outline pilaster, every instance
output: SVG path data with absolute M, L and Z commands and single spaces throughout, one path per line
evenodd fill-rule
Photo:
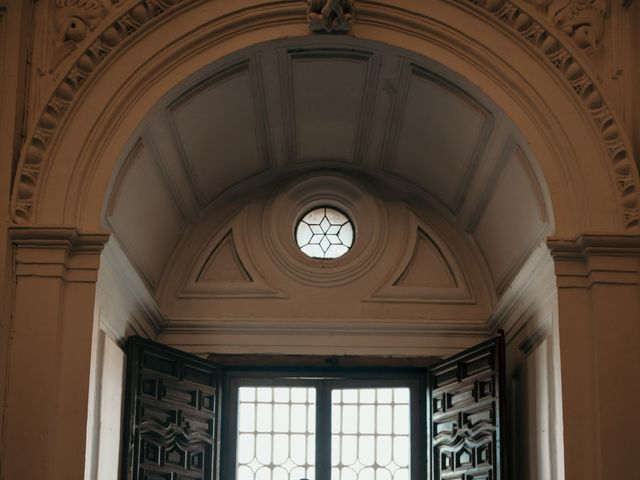
M 570 240 L 551 237 L 547 242 L 554 260 L 558 286 L 559 334 L 561 361 L 565 456 L 565 474 L 567 480 L 626 478 L 637 470 L 637 462 L 632 452 L 640 450 L 640 440 L 636 433 L 640 428 L 640 292 L 640 235 L 584 235 Z
M 6 438 L 2 479 L 15 480 L 26 478 L 51 479 L 82 479 L 84 474 L 93 311 L 95 302 L 95 287 L 102 248 L 108 238 L 106 234 L 86 234 L 67 227 L 27 227 L 11 229 L 10 235 L 13 246 L 14 274 L 13 315 L 9 348 L 9 378 L 6 407 Z

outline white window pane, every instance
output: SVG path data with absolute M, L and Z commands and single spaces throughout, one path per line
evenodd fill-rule
M 360 389 L 359 392 L 359 402 L 362 404 L 372 404 L 376 402 L 376 389 Z
M 256 423 L 258 432 L 268 432 L 272 430 L 272 404 L 257 404 L 257 419 Z
M 409 433 L 409 405 L 396 405 L 394 408 L 394 433 L 400 435 Z
M 240 404 L 239 408 L 238 429 L 241 432 L 253 432 L 255 429 L 255 404 L 249 403 L 251 404 Z
M 271 434 L 258 434 L 256 437 L 256 458 L 262 465 L 267 465 L 271 463 L 271 446 L 272 438 Z
M 381 434 L 388 434 L 392 433 L 392 405 L 378 405 L 377 408 L 377 418 L 376 433 Z
M 307 431 L 307 409 L 305 405 L 299 405 L 295 404 L 291 406 L 291 432 L 296 432 L 303 433 Z
M 238 462 L 242 464 L 246 464 L 250 463 L 253 459 L 255 455 L 254 444 L 254 434 L 252 433 L 250 434 L 240 434 L 238 437 Z
M 290 456 L 289 447 L 289 434 L 275 434 L 274 437 L 273 460 L 273 464 L 279 465 L 284 464 Z
M 270 387 L 260 387 L 258 388 L 257 389 L 257 398 L 258 402 L 271 402 L 272 400 L 272 390 L 274 390 Z
M 393 443 L 393 460 L 398 466 L 405 467 L 409 465 L 409 461 L 410 443 L 408 435 L 394 438 Z
M 397 403 L 409 404 L 410 389 L 406 388 L 397 388 L 395 389 L 394 390 L 394 402 Z
M 391 464 L 393 451 L 392 437 L 388 435 L 378 436 L 376 440 L 376 461 L 379 465 L 384 466 Z
M 341 389 L 332 393 L 332 467 L 332 480 L 338 480 L 354 478 L 358 480 L 394 480 L 409 475 L 410 447 L 410 390 L 406 388 L 387 389 Z
M 291 461 L 297 465 L 305 465 L 306 461 L 306 439 L 305 435 L 291 435 Z
M 274 388 L 273 395 L 274 393 L 274 401 L 277 402 L 288 403 L 289 401 L 289 393 L 290 389 L 288 388 Z
M 314 479 L 315 449 L 315 436 L 312 432 L 315 426 L 315 389 L 306 387 L 241 387 L 238 392 L 238 416 L 237 461 L 236 474 L 237 480 L 299 480 L 303 478 Z
M 377 402 L 381 404 L 391 403 L 393 398 L 393 393 L 392 389 L 377 389 L 376 394 L 377 392 Z
M 341 456 L 340 460 L 342 464 L 347 465 L 352 465 L 356 462 L 357 458 L 358 448 L 358 437 L 355 435 L 344 435 L 342 438 L 341 452 Z
M 256 389 L 253 387 L 243 387 L 239 388 L 239 401 L 242 402 L 251 402 L 255 401 Z
M 375 473 L 374 469 L 369 467 L 370 468 L 365 468 L 360 471 L 358 476 L 358 480 L 375 480 Z
M 388 470 L 380 468 L 376 470 L 376 480 L 393 480 L 391 472 Z
M 358 407 L 354 405 L 346 405 L 343 407 L 342 426 L 342 431 L 345 433 L 357 433 L 358 429 Z
M 247 466 L 242 466 L 238 468 L 236 478 L 237 476 L 237 480 L 252 480 L 254 479 L 254 475 L 252 470 Z
M 271 470 L 267 467 L 262 467 L 257 470 L 255 477 L 255 480 L 271 480 Z
M 365 436 L 359 436 L 358 458 L 361 464 L 368 466 L 372 466 L 375 462 L 375 437 L 371 435 Z
M 274 424 L 273 429 L 276 432 L 285 432 L 289 431 L 289 404 L 277 404 L 273 407 L 274 409 L 274 416 L 273 420 Z
M 307 389 L 305 388 L 294 388 L 296 387 L 292 388 L 290 393 L 291 397 L 291 402 L 294 403 L 305 403 L 307 400 Z
M 366 434 L 371 434 L 375 432 L 375 405 L 362 405 L 359 410 L 359 432 Z

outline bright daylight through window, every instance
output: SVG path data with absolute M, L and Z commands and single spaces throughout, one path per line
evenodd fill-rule
M 236 471 L 236 480 L 316 480 L 316 442 L 330 444 L 331 480 L 410 480 L 410 388 L 333 388 L 330 393 L 331 430 L 326 430 L 327 438 L 316 438 L 319 410 L 316 406 L 316 388 L 310 387 L 240 387 L 238 391 L 238 429 Z
M 296 237 L 297 245 L 303 253 L 312 258 L 329 259 L 341 257 L 349 251 L 354 241 L 354 229 L 351 220 L 343 213 L 333 208 L 321 207 L 308 212 L 299 222 L 296 229 Z

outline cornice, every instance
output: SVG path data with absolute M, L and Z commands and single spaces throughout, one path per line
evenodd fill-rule
M 618 195 L 623 224 L 627 230 L 637 230 L 640 226 L 640 213 L 639 186 L 632 155 L 615 115 L 608 106 L 592 75 L 573 52 L 570 37 L 562 33 L 557 35 L 510 0 L 452 0 L 476 12 L 486 15 L 493 21 L 502 25 L 511 33 L 522 40 L 546 60 L 547 65 L 556 71 L 576 97 L 599 133 L 601 143 L 609 158 Z M 133 2 L 113 21 L 96 25 L 93 39 L 88 47 L 78 53 L 76 59 L 62 76 L 60 82 L 44 108 L 34 129 L 29 136 L 22 153 L 12 198 L 12 216 L 17 223 L 27 224 L 33 221 L 34 204 L 42 171 L 52 144 L 67 119 L 69 111 L 90 78 L 97 74 L 105 60 L 127 44 L 146 27 L 157 22 L 182 6 L 194 3 L 198 0 L 142 0 Z M 358 22 L 399 27 L 419 36 L 429 20 L 424 16 L 378 2 L 363 2 L 358 4 Z M 304 22 L 305 4 L 277 1 L 251 8 L 273 16 L 272 26 L 298 17 Z M 249 22 L 253 17 L 244 10 L 237 13 Z M 237 21 L 232 14 L 223 20 L 231 24 Z
M 633 285 L 640 286 L 640 235 L 610 235 L 597 233 L 581 235 L 573 239 L 564 239 L 556 237 L 551 237 L 546 241 L 554 261 L 558 288 L 589 288 L 596 284 L 619 285 Z
M 9 235 L 15 249 L 15 273 L 17 277 L 38 277 L 61 278 L 66 281 L 95 283 L 100 263 L 100 254 L 110 235 L 103 233 L 88 233 L 80 232 L 71 227 L 30 227 L 14 226 L 9 229 Z
M 570 259 L 585 258 L 591 255 L 636 256 L 640 256 L 640 235 L 636 234 L 621 234 L 615 235 L 600 233 L 592 233 L 578 236 L 572 239 L 566 239 L 558 237 L 548 237 L 547 244 L 554 259 Z

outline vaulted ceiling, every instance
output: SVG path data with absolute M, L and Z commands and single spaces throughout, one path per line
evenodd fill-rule
M 376 178 L 374 190 L 391 192 L 427 224 L 435 216 L 448 223 L 469 246 L 490 285 L 494 305 L 534 249 L 551 227 L 550 208 L 544 183 L 529 148 L 511 121 L 485 95 L 466 80 L 428 60 L 391 47 L 346 37 L 324 37 L 285 40 L 251 47 L 215 64 L 172 89 L 132 136 L 128 149 L 122 154 L 121 167 L 113 179 L 104 220 L 154 296 L 160 297 L 160 289 L 174 269 L 167 266 L 179 256 L 200 223 L 212 221 L 227 203 L 253 197 L 251 193 L 286 178 L 329 170 L 357 178 Z M 428 205 L 429 213 L 420 205 Z

